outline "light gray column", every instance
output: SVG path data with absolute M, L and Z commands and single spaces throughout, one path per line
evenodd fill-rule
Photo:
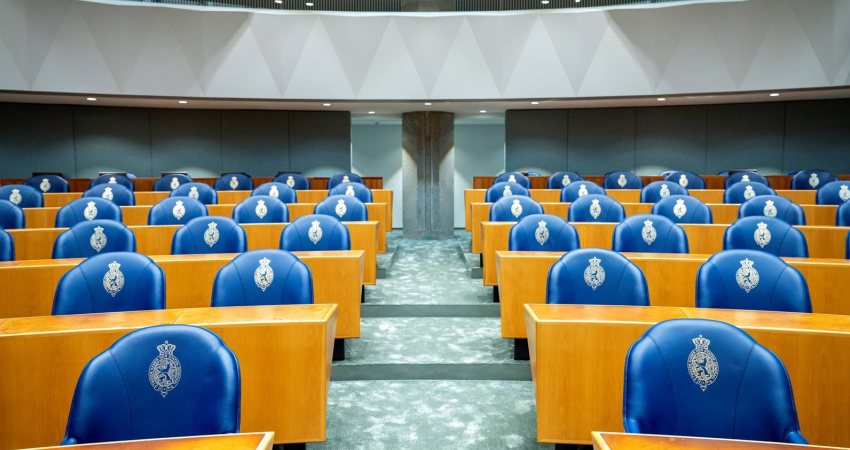
M 403 114 L 402 132 L 403 156 L 403 199 L 404 237 L 416 239 L 427 238 L 451 238 L 453 234 L 453 188 L 454 166 L 454 114 L 442 112 L 413 112 Z

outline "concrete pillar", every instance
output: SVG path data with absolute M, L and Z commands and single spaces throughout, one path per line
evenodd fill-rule
M 403 114 L 402 132 L 403 156 L 402 174 L 403 178 L 403 197 L 404 237 L 416 239 L 429 238 L 452 238 L 454 230 L 453 226 L 454 128 L 454 114 L 443 112 L 413 112 Z

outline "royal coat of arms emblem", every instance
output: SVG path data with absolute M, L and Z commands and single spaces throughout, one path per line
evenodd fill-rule
M 188 197 L 193 198 L 191 199 L 199 200 L 199 192 L 197 186 L 191 186 L 190 188 L 190 192 L 188 193 Z
M 92 220 L 96 218 L 98 211 L 95 202 L 89 201 L 83 213 L 85 220 Z
M 753 199 L 756 195 L 756 194 L 751 185 L 747 185 L 746 187 L 745 185 L 745 190 L 743 195 L 746 200 Z
M 641 234 L 642 238 L 647 245 L 651 245 L 656 240 L 657 236 L 657 232 L 653 225 L 653 222 L 650 220 L 646 220 L 642 229 Z
M 12 191 L 9 197 L 9 201 L 14 204 L 17 205 L 21 203 L 22 199 L 22 197 L 19 189 L 12 189 Z
M 179 221 L 185 216 L 186 210 L 184 204 L 182 200 L 177 200 L 174 205 L 172 209 L 172 213 L 175 219 Z
M 315 246 L 322 238 L 323 232 L 321 227 L 319 221 L 312 221 L 310 229 L 308 231 L 308 237 Z
M 182 374 L 182 369 L 180 361 L 174 354 L 177 346 L 166 341 L 164 343 L 157 346 L 158 356 L 154 358 L 149 367 L 148 376 L 149 381 L 153 389 L 161 394 L 163 398 L 179 384 Z
M 580 184 L 578 192 L 578 196 L 581 197 L 588 195 L 588 193 L 587 186 L 584 184 Z
M 219 240 L 220 236 L 220 232 L 217 228 L 217 222 L 211 222 L 208 225 L 208 229 L 204 233 L 204 241 L 209 247 L 213 247 Z
M 747 174 L 743 174 L 741 180 L 739 181 L 744 182 L 750 182 L 750 179 L 748 175 Z
M 112 176 L 109 179 L 108 184 L 118 184 L 116 177 Z
M 239 187 L 239 182 L 236 176 L 232 176 L 229 182 L 229 187 L 233 190 L 237 189 L 238 185 Z
M 601 214 L 602 210 L 598 199 L 593 199 L 591 204 L 589 208 L 589 212 L 593 219 L 597 219 Z
M 568 186 L 571 182 L 570 176 L 567 174 L 565 174 L 562 179 L 562 186 L 564 187 Z
M 839 190 L 839 197 L 842 201 L 846 202 L 846 201 L 850 200 L 850 190 L 847 185 L 842 185 Z
M 177 177 L 173 177 L 170 182 L 170 186 L 169 184 L 171 190 L 176 190 L 180 185 L 179 179 Z
M 103 192 L 102 194 L 102 198 L 112 201 L 114 199 L 114 195 L 111 187 L 106 187 Z
M 511 174 L 509 177 L 508 182 L 517 183 L 515 175 Z
M 287 176 L 286 185 L 290 187 L 290 188 L 294 188 L 295 184 L 295 182 L 294 177 L 290 175 L 291 176 Z
M 671 195 L 669 188 L 667 184 L 662 184 L 660 189 L 659 194 L 661 198 L 665 198 Z
M 746 258 L 744 260 L 740 261 L 741 267 L 737 269 L 735 276 L 738 286 L 747 293 L 748 293 L 758 285 L 760 278 L 759 272 L 754 268 L 754 262 Z
M 509 185 L 505 185 L 507 186 L 504 186 L 503 195 L 503 197 L 505 197 L 513 195 L 513 194 Z
M 279 194 L 280 195 L 278 187 L 275 185 L 270 186 L 269 195 L 270 196 L 274 198 L 279 198 Z
M 765 217 L 775 218 L 777 215 L 777 209 L 773 200 L 766 200 L 765 205 L 763 209 L 763 213 Z
M 51 186 L 51 184 L 48 178 L 43 178 L 39 186 L 40 190 L 44 193 L 46 193 L 50 190 Z
M 345 193 L 346 196 L 355 196 L 355 191 L 352 185 L 348 185 L 346 188 Z
M 683 199 L 677 199 L 675 204 L 673 208 L 673 213 L 678 219 L 682 219 L 687 213 L 687 207 Z
M 678 179 L 678 184 L 684 188 L 686 188 L 689 183 L 688 179 L 686 175 L 687 174 L 680 174 L 679 181 Z
M 347 211 L 347 207 L 344 200 L 342 199 L 338 199 L 338 203 L 335 207 L 335 213 L 341 218 L 345 215 Z
M 510 209 L 511 213 L 515 218 L 519 218 L 523 211 L 523 209 L 519 199 L 514 199 Z
M 538 224 L 538 226 L 534 234 L 536 240 L 541 246 L 545 244 L 548 240 L 550 234 L 545 221 L 541 220 Z
M 754 232 L 754 240 L 762 249 L 770 243 L 772 237 L 767 224 L 763 222 L 757 223 L 757 228 Z
M 123 288 L 124 284 L 124 276 L 120 269 L 121 264 L 116 261 L 114 261 L 108 265 L 109 270 L 104 274 L 102 281 L 103 286 L 106 292 L 114 298 Z
M 94 228 L 94 232 L 90 238 L 89 242 L 91 246 L 95 251 L 99 253 L 107 244 L 108 240 L 103 228 L 99 226 Z
M 257 216 L 259 219 L 263 219 L 266 215 L 268 213 L 268 209 L 266 205 L 264 200 L 258 200 L 257 204 L 254 211 Z
M 811 173 L 808 181 L 809 185 L 813 188 L 815 188 L 819 185 L 820 181 L 817 173 Z
M 270 264 L 270 260 L 266 258 L 259 259 L 259 266 L 255 269 L 254 276 L 255 285 L 264 292 L 266 291 L 273 282 L 274 278 L 274 271 Z
M 711 384 L 715 382 L 719 374 L 719 365 L 715 356 L 708 348 L 711 341 L 700 335 L 692 340 L 696 348 L 690 352 L 687 361 L 687 366 L 688 372 L 694 383 L 704 392 Z
M 584 271 L 584 280 L 591 289 L 595 290 L 605 282 L 605 271 L 601 264 L 601 259 L 594 257 L 589 260 L 589 266 Z
M 620 174 L 618 178 L 617 183 L 621 188 L 624 188 L 627 184 L 627 180 L 624 174 Z
M 350 182 L 350 179 L 348 175 L 344 175 L 342 181 L 342 182 L 346 183 Z

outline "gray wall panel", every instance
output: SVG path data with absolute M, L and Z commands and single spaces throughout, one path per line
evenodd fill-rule
M 132 108 L 78 107 L 74 109 L 74 141 L 76 149 L 77 177 L 96 177 L 100 171 L 129 171 L 139 176 L 152 176 L 151 167 L 150 136 L 150 115 L 147 109 Z
M 568 160 L 568 168 L 579 173 L 603 173 L 607 171 L 630 169 L 635 166 L 635 108 L 601 108 L 593 109 L 570 110 L 569 115 L 568 141 L 569 145 Z
M 543 111 L 525 110 L 508 110 L 506 114 L 506 119 L 504 135 L 504 142 L 507 147 L 522 148 L 522 152 L 514 152 L 506 153 L 504 169 L 512 171 L 536 171 L 547 174 L 557 170 L 563 170 L 568 167 L 567 144 L 567 132 L 568 110 L 547 110 Z
M 274 176 L 279 171 L 289 170 L 289 129 L 288 125 L 289 115 L 288 111 L 262 111 L 226 110 L 222 113 L 222 146 L 223 158 L 222 165 L 224 171 L 231 170 L 243 171 L 255 176 Z
M 706 113 L 706 106 L 654 108 L 637 108 L 636 137 L 636 172 L 642 175 L 653 175 L 665 170 L 688 170 L 697 173 L 705 173 Z
M 350 112 L 327 112 L 293 111 L 289 114 L 290 144 L 290 168 L 301 171 L 308 176 L 327 176 L 332 174 L 350 170 L 351 164 L 351 135 Z
M 459 124 L 455 123 L 455 132 L 454 219 L 456 227 L 464 227 L 464 190 L 472 188 L 473 177 L 477 175 L 497 175 L 505 170 L 505 126 L 501 124 Z M 553 159 L 563 158 L 565 164 L 566 154 L 565 150 L 553 155 Z M 552 166 L 543 166 L 548 170 Z
M 850 101 L 842 100 L 834 101 L 809 101 L 788 103 L 786 115 L 785 162 L 784 166 L 786 170 L 797 170 L 815 166 L 837 173 L 850 173 L 850 122 Z
M 713 173 L 732 168 L 754 168 L 765 174 L 783 174 L 783 144 L 785 103 L 776 103 L 765 103 L 714 105 L 708 107 L 707 120 L 707 144 L 706 173 Z
M 75 173 L 72 108 L 68 106 L 5 104 L 0 102 L 0 167 L 0 177 L 9 178 L 27 178 L 35 171 L 56 171 L 71 175 Z
M 393 224 L 395 228 L 401 228 L 403 224 L 402 200 L 403 196 L 402 169 L 402 128 L 400 124 L 364 124 L 351 126 L 352 164 L 352 171 L 362 175 L 383 177 L 383 187 L 394 191 L 393 212 Z
M 155 175 L 163 171 L 180 170 L 188 171 L 194 176 L 207 177 L 218 176 L 222 170 L 221 111 L 215 110 L 191 110 L 151 109 L 151 136 L 152 170 Z

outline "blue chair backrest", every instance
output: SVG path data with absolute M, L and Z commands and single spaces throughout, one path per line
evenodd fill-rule
M 519 184 L 527 189 L 531 188 L 530 187 L 530 180 L 526 176 L 519 172 L 506 172 L 497 176 L 494 180 L 493 184 L 501 182 L 510 182 L 514 183 Z
M 809 289 L 806 281 L 802 274 L 779 257 L 764 252 L 749 250 L 727 250 L 715 254 L 700 267 L 697 277 L 696 292 L 696 306 L 706 308 L 740 309 L 797 312 L 812 312 Z
M 686 195 L 672 195 L 654 203 L 651 213 L 666 217 L 676 223 L 695 224 L 711 224 L 713 220 L 711 209 L 697 198 Z
M 630 348 L 625 361 L 623 420 L 625 431 L 631 433 L 674 435 L 796 443 L 807 444 L 800 431 L 790 379 L 781 361 L 769 350 L 759 344 L 746 333 L 728 323 L 701 319 L 675 319 L 658 323 L 649 329 Z
M 646 280 L 641 269 L 617 252 L 601 249 L 590 248 L 577 250 L 567 253 L 551 266 L 548 274 L 546 303 L 551 304 L 633 305 L 638 306 L 649 306 L 649 295 Z
M 776 192 L 771 188 L 765 184 L 754 182 L 740 182 L 726 188 L 724 192 L 724 203 L 733 204 L 743 203 L 760 195 L 771 195 L 775 196 Z
M 329 196 L 338 195 L 343 195 L 355 197 L 364 203 L 373 203 L 373 198 L 371 190 L 363 184 L 356 182 L 352 182 L 350 183 L 340 183 L 334 186 L 336 187 L 330 189 L 328 194 Z
M 642 189 L 640 195 L 640 203 L 655 203 L 672 195 L 688 195 L 688 190 L 676 183 L 668 181 L 658 181 L 649 184 Z
M 136 252 L 135 234 L 123 223 L 112 220 L 93 220 L 80 222 L 60 234 L 55 240 L 52 255 L 53 259 L 68 258 L 86 258 L 103 253 L 118 252 Z
M 226 306 L 248 306 L 294 304 L 313 304 L 313 289 L 312 276 L 308 267 L 290 252 L 282 250 L 254 250 L 240 255 L 220 269 L 216 276 L 213 287 L 211 305 L 215 307 Z
M 328 185 L 328 191 L 334 188 L 338 185 L 344 183 L 357 183 L 364 184 L 364 180 L 359 175 L 349 172 L 347 173 L 341 173 L 333 175 L 329 178 Z
M 163 176 L 153 184 L 153 191 L 168 192 L 178 189 L 180 185 L 193 182 L 192 181 L 191 177 L 181 174 L 171 174 Z
M 836 226 L 850 226 L 850 202 L 844 202 L 837 208 L 836 213 Z
M 804 210 L 798 205 L 784 197 L 772 195 L 759 195 L 741 204 L 739 211 L 738 217 L 763 216 L 780 219 L 791 225 L 806 225 L 806 220 Z
M 205 205 L 216 204 L 217 202 L 217 192 L 212 187 L 203 183 L 194 182 L 183 184 L 172 192 L 171 191 L 170 197 L 189 197 L 199 201 Z
M 291 188 L 295 190 L 310 190 L 310 185 L 309 180 L 301 174 L 295 173 L 282 173 L 275 177 L 273 181 L 285 184 Z
M 840 205 L 846 202 L 850 201 L 850 181 L 842 180 L 826 183 L 816 192 L 816 203 L 822 205 Z
M 760 250 L 781 257 L 808 257 L 808 251 L 806 239 L 802 232 L 781 220 L 762 216 L 752 216 L 739 219 L 726 229 L 724 236 L 724 250 L 739 249 Z
M 665 175 L 665 181 L 674 182 L 686 189 L 699 189 L 697 190 L 705 189 L 705 180 L 700 176 L 695 173 L 687 171 L 672 171 Z
M 285 223 L 289 221 L 289 216 L 287 206 L 277 198 L 264 195 L 252 195 L 235 206 L 232 213 L 232 218 L 238 223 Z
M 235 355 L 216 334 L 206 329 L 188 325 L 159 325 L 130 332 L 94 358 L 84 367 L 77 383 L 70 409 L 66 432 L 62 445 L 213 434 L 238 433 L 240 429 L 241 385 L 239 364 Z
M 606 174 L 603 183 L 603 187 L 606 189 L 641 189 L 643 186 L 643 182 L 641 178 L 633 172 L 627 171 L 619 171 L 615 172 L 610 172 Z
M 571 203 L 574 202 L 580 198 L 589 195 L 606 195 L 605 189 L 590 181 L 586 180 L 572 183 L 561 190 L 560 198 L 561 202 L 567 202 Z
M 351 250 L 350 234 L 348 228 L 338 218 L 327 215 L 313 214 L 303 216 L 294 220 L 282 230 L 280 241 L 280 248 L 291 252 L 301 251 Z
M 236 190 L 253 190 L 254 186 L 252 178 L 248 175 L 243 173 L 225 173 L 214 183 L 214 189 L 219 191 Z
M 549 178 L 547 186 L 550 189 L 562 189 L 569 185 L 573 182 L 585 180 L 579 174 L 575 172 L 563 171 L 559 171 L 554 174 Z
M 624 207 L 614 199 L 605 195 L 591 194 L 579 198 L 571 202 L 568 210 L 567 219 L 571 222 L 622 222 L 626 217 Z
M 27 185 L 6 185 L 1 187 L 0 188 L 0 199 L 8 201 L 21 208 L 39 208 L 43 206 L 43 198 L 42 194 L 39 190 Z
M 112 201 L 99 197 L 86 197 L 75 200 L 60 208 L 56 215 L 55 222 L 55 227 L 59 228 L 64 227 L 70 227 L 79 223 L 94 220 L 108 220 L 122 222 L 122 212 L 120 207 Z
M 83 193 L 83 198 L 102 198 L 111 201 L 119 206 L 131 206 L 135 205 L 135 199 L 133 191 L 119 184 L 99 184 L 91 188 Z
M 133 191 L 134 189 L 134 184 L 132 180 L 126 176 L 122 175 L 110 174 L 106 174 L 108 175 L 103 175 L 96 178 L 91 181 L 89 188 L 93 187 L 100 184 L 119 184 Z
M 791 179 L 791 190 L 814 190 L 818 189 L 826 184 L 837 180 L 837 178 L 831 173 L 827 171 L 818 169 L 808 169 L 797 172 Z
M 740 182 L 755 183 L 759 183 L 769 187 L 770 185 L 769 181 L 763 176 L 755 172 L 737 172 L 727 177 L 724 183 L 724 187 L 728 188 L 733 185 Z
M 505 182 L 501 182 L 495 184 L 488 188 L 485 194 L 485 202 L 492 203 L 500 198 L 513 195 L 526 196 L 530 196 L 528 189 L 516 183 Z
M 41 193 L 60 193 L 69 192 L 70 188 L 69 182 L 63 177 L 56 175 L 40 175 L 34 176 L 25 181 L 25 184 L 39 190 Z
M 284 183 L 276 182 L 269 182 L 261 185 L 253 190 L 251 196 L 262 195 L 266 195 L 277 199 L 284 203 L 297 203 L 297 195 L 295 190 Z
M 612 250 L 620 252 L 678 253 L 688 253 L 689 249 L 687 234 L 678 224 L 662 215 L 636 215 L 628 217 L 622 222 L 616 226 L 613 235 Z
M 100 313 L 139 310 L 165 309 L 165 282 L 163 271 L 147 256 L 131 252 L 113 252 L 100 254 L 88 258 L 66 273 L 60 280 L 55 293 L 52 312 L 53 315 Z
M 15 261 L 15 252 L 14 241 L 11 235 L 2 227 L 0 227 L 0 261 Z
M 489 221 L 516 221 L 526 216 L 533 214 L 544 214 L 542 206 L 537 202 L 529 197 L 518 195 L 507 197 L 502 197 L 492 204 L 489 213 Z
M 0 200 L 0 227 L 7 229 L 16 229 L 25 228 L 26 221 L 24 212 L 21 208 L 6 200 Z
M 562 218 L 554 215 L 546 214 L 533 214 L 524 217 L 512 227 L 509 236 L 509 251 L 540 251 L 563 252 L 571 251 L 580 248 L 580 240 L 576 229 Z
M 314 209 L 314 214 L 321 214 L 334 216 L 343 221 L 364 221 L 368 220 L 368 211 L 366 205 L 355 197 L 343 195 L 332 195 L 319 202 Z
M 201 254 L 224 253 L 241 253 L 247 251 L 247 240 L 245 231 L 240 225 L 230 218 L 214 216 L 206 216 L 193 219 L 175 231 L 172 242 L 172 254 Z
M 151 208 L 148 215 L 148 225 L 183 225 L 196 218 L 208 215 L 207 207 L 199 201 L 193 198 L 177 196 L 172 196 L 160 201 Z

